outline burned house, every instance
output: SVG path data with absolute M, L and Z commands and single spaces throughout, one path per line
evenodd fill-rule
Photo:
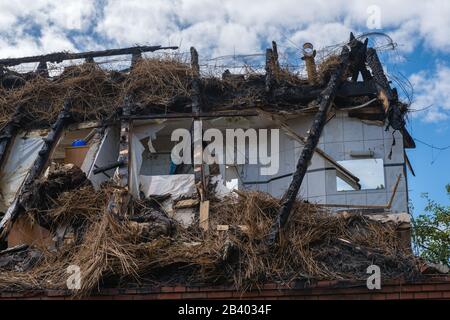
M 312 251 L 314 258 L 325 264 L 347 259 L 354 245 L 363 243 L 368 248 L 386 245 L 398 261 L 388 274 L 409 273 L 415 270 L 408 255 L 409 229 L 407 170 L 411 168 L 405 150 L 416 147 L 404 124 L 408 106 L 402 102 L 386 76 L 375 49 L 368 47 L 368 39 L 356 38 L 352 35 L 349 43 L 323 61 L 317 62 L 311 44 L 305 44 L 303 55 L 308 77 L 299 77 L 280 66 L 276 42 L 266 53 L 265 73 L 232 74 L 228 69 L 221 77 L 203 75 L 196 49 L 191 48 L 189 64 L 172 58 L 143 58 L 142 53 L 175 48 L 141 47 L 75 54 L 63 53 L 34 57 L 0 60 L 2 67 L 3 123 L 0 144 L 1 235 L 5 252 L 0 255 L 0 266 L 5 266 L 8 277 L 14 277 L 10 254 L 36 247 L 60 262 L 57 252 L 90 248 L 114 257 L 122 267 L 128 263 L 127 257 L 136 262 L 131 269 L 121 269 L 125 275 L 160 274 L 164 268 L 171 269 L 184 263 L 192 267 L 194 255 L 206 255 L 197 264 L 204 281 L 211 280 L 210 270 L 222 270 L 226 273 L 214 278 L 233 278 L 233 268 L 223 263 L 234 260 L 244 242 L 270 248 L 282 242 L 284 232 L 302 233 L 300 229 L 326 225 L 335 231 L 325 235 L 342 251 L 325 254 Z M 323 271 L 317 266 L 296 258 L 290 262 L 289 276 L 297 272 L 325 278 L 354 272 L 362 274 L 366 271 L 357 263 L 344 272 Z M 125 54 L 132 55 L 131 67 L 122 71 L 100 69 L 93 58 Z M 381 240 L 369 234 L 356 235 L 347 224 L 374 224 L 385 237 Z M 86 59 L 82 65 L 67 67 L 60 75 L 50 76 L 47 63 Z M 118 267 L 103 267 L 101 259 L 100 274 L 88 278 L 82 288 L 88 290 Z M 120 240 L 137 246 L 135 251 L 118 256 L 108 250 L 119 243 L 118 235 L 125 235 Z M 204 162 L 209 142 L 218 142 L 220 137 L 228 139 L 216 145 L 210 156 L 227 155 L 231 160 Z M 13 71 L 10 67 L 32 62 L 40 64 L 36 72 L 23 74 Z M 172 155 L 183 134 L 189 143 L 177 154 L 192 161 L 175 163 Z M 37 262 L 31 266 L 22 266 L 20 270 L 38 270 L 37 278 L 49 275 L 48 268 Z M 79 251 L 74 264 L 90 264 Z M 243 133 L 244 146 L 240 149 L 235 132 Z M 371 255 L 384 262 L 382 248 Z M 383 223 L 396 225 L 402 232 L 395 233 Z M 176 279 L 192 279 L 192 272 Z M 356 255 L 368 256 L 366 251 L 360 249 Z M 26 287 L 27 281 L 21 278 L 16 281 Z M 156 247 L 165 238 L 164 247 Z M 253 205 L 264 211 L 263 216 Z M 257 242 L 249 234 L 257 235 Z M 222 252 L 219 259 L 214 252 Z

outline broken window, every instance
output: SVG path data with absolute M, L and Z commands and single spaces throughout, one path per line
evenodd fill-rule
M 45 137 L 47 133 L 46 131 L 37 130 L 26 133 L 19 133 L 14 139 L 7 160 L 4 165 L 0 174 L 0 212 L 5 212 L 15 199 L 16 195 L 27 175 L 44 143 L 43 137 Z
M 383 159 L 360 159 L 356 160 L 352 160 L 340 161 L 338 163 L 351 172 L 360 179 L 361 190 L 380 190 L 385 188 L 385 184 L 384 167 Z M 355 190 L 355 189 L 339 177 L 336 177 L 337 181 L 337 191 L 351 191 Z

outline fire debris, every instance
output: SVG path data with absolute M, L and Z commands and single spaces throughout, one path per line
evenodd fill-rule
M 280 200 L 259 192 L 239 192 L 239 195 L 212 202 L 210 212 L 210 231 L 204 232 L 196 225 L 186 228 L 167 216 L 157 202 L 147 199 L 133 202 L 134 215 L 116 216 L 106 209 L 108 195 L 111 187 L 106 186 L 97 192 L 88 183 L 81 186 L 78 182 L 66 185 L 65 191 L 52 198 L 37 194 L 34 201 L 40 208 L 33 208 L 27 213 L 37 220 L 45 220 L 53 231 L 60 226 L 72 226 L 74 242 L 62 241 L 62 245 L 55 250 L 42 252 L 42 257 L 34 252 L 21 251 L 12 255 L 11 262 L 1 264 L 0 289 L 24 290 L 44 288 L 53 289 L 65 289 L 68 265 L 80 266 L 83 278 L 81 290 L 73 292 L 78 296 L 88 294 L 102 285 L 123 284 L 135 282 L 152 284 L 183 283 L 187 285 L 216 284 L 233 284 L 239 291 L 254 288 L 263 283 L 273 281 L 283 283 L 300 279 L 365 279 L 367 266 L 374 264 L 380 266 L 386 280 L 402 276 L 411 279 L 419 275 L 415 259 L 401 243 L 394 224 L 387 224 L 371 220 L 361 215 L 334 215 L 322 208 L 310 203 L 299 201 L 295 202 L 288 227 L 283 231 L 279 242 L 270 251 L 265 244 L 265 237 L 270 233 L 271 225 L 281 206 Z M 58 186 L 63 176 L 59 170 L 54 174 L 49 174 L 47 181 L 38 180 L 35 185 Z M 219 225 L 230 225 L 229 231 L 216 231 Z M 247 226 L 243 230 L 237 226 Z
M 232 283 L 238 291 L 253 288 L 265 282 L 287 282 L 297 279 L 365 279 L 367 267 L 375 263 L 381 267 L 385 278 L 419 277 L 417 261 L 399 239 L 395 223 L 381 223 L 360 215 L 340 216 L 314 204 L 296 200 L 298 190 L 323 128 L 329 108 L 349 110 L 349 115 L 364 120 L 387 122 L 408 140 L 404 119 L 407 109 L 383 77 L 376 53 L 352 35 L 349 45 L 344 47 L 340 56 L 331 56 L 318 66 L 318 71 L 309 80 L 282 68 L 279 63 L 276 42 L 266 53 L 265 75 L 250 71 L 239 76 L 225 70 L 221 78 L 201 75 L 196 50 L 191 50 L 193 64 L 189 65 L 175 58 L 143 58 L 134 54 L 131 69 L 124 71 L 106 71 L 97 66 L 89 55 L 85 64 L 66 68 L 59 76 L 49 77 L 44 68 L 30 75 L 16 74 L 7 69 L 3 69 L 0 105 L 0 122 L 4 123 L 5 133 L 0 140 L 2 161 L 17 128 L 27 129 L 52 127 L 44 152 L 40 152 L 34 175 L 29 176 L 14 212 L 27 217 L 54 235 L 54 247 L 46 249 L 25 248 L 0 253 L 0 290 L 21 290 L 66 287 L 67 267 L 75 265 L 82 271 L 82 287 L 74 295 L 83 296 L 105 285 L 125 285 L 131 282 L 206 284 Z M 290 193 L 281 200 L 256 192 L 240 192 L 235 196 L 218 199 L 205 189 L 204 177 L 196 178 L 200 205 L 209 204 L 208 228 L 201 228 L 201 222 L 187 227 L 169 216 L 160 198 L 134 199 L 128 192 L 128 169 L 131 120 L 166 118 L 189 115 L 196 121 L 206 116 L 224 116 L 218 112 L 256 108 L 278 113 L 295 112 L 317 112 L 317 123 L 305 141 L 307 154 L 302 156 Z M 120 152 L 119 170 L 110 182 L 96 190 L 80 169 L 72 166 L 59 168 L 42 178 L 43 170 L 63 128 L 69 121 L 78 123 L 97 119 L 104 126 L 121 123 Z M 365 67 L 366 56 L 374 75 L 374 80 Z M 359 73 L 363 74 L 364 82 L 356 82 Z M 16 62 L 2 60 L 5 66 Z

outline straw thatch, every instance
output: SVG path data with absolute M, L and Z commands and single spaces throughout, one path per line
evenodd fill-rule
M 19 84 L 8 88 L 0 86 L 0 126 L 8 121 L 20 105 L 25 116 L 22 127 L 31 128 L 50 126 L 56 119 L 63 106 L 65 100 L 69 98 L 72 102 L 72 111 L 75 122 L 103 120 L 112 116 L 124 103 L 126 98 L 131 98 L 136 108 L 135 112 L 184 112 L 189 108 L 191 101 L 191 92 L 192 70 L 189 65 L 178 58 L 163 56 L 163 57 L 141 59 L 128 71 L 121 72 L 104 70 L 94 63 L 86 63 L 65 68 L 61 75 L 49 78 L 36 74 L 27 75 L 27 81 L 23 80 Z M 271 103 L 267 99 L 265 76 L 249 69 L 245 74 L 219 78 L 215 75 L 206 75 L 201 79 L 203 100 L 206 109 L 234 108 L 238 106 L 263 106 Z M 294 88 L 307 85 L 308 81 L 296 73 L 284 68 L 275 68 L 273 80 L 279 88 Z M 338 57 L 332 56 L 319 65 L 319 74 L 324 85 L 339 61 Z M 293 103 L 297 108 L 299 103 Z M 278 101 L 282 104 L 287 102 Z
M 22 290 L 35 288 L 66 288 L 67 266 L 76 265 L 80 267 L 82 275 L 82 288 L 73 294 L 80 296 L 88 294 L 100 286 L 110 283 L 141 283 L 232 284 L 239 290 L 245 290 L 268 281 L 286 282 L 298 279 L 365 279 L 367 266 L 376 264 L 382 268 L 384 278 L 416 275 L 414 260 L 399 242 L 394 227 L 369 220 L 361 216 L 349 218 L 334 216 L 310 203 L 297 202 L 289 224 L 275 248 L 268 248 L 263 241 L 279 208 L 279 200 L 263 193 L 247 192 L 218 201 L 213 201 L 210 214 L 211 230 L 205 233 L 195 226 L 185 229 L 166 216 L 159 207 L 158 218 L 147 219 L 147 231 L 160 228 L 161 220 L 176 229 L 159 231 L 149 236 L 143 236 L 141 223 L 133 221 L 133 216 L 119 217 L 107 211 L 108 188 L 95 192 L 90 185 L 77 190 L 63 193 L 54 202 L 54 208 L 44 212 L 58 225 L 80 221 L 79 241 L 61 246 L 57 252 L 45 252 L 43 258 L 31 269 L 24 272 L 0 271 L 0 290 Z M 134 205 L 136 214 L 141 216 L 155 213 L 156 208 L 137 201 Z M 231 225 L 229 232 L 217 231 L 215 225 Z M 239 225 L 248 226 L 247 230 L 240 230 Z
M 171 99 L 179 95 L 186 95 L 189 83 L 189 66 L 174 59 L 142 59 L 135 65 L 131 72 L 125 73 L 114 71 L 107 71 L 92 63 L 87 63 L 75 66 L 67 67 L 61 75 L 53 78 L 46 78 L 39 76 L 35 76 L 20 87 L 11 89 L 0 88 L 0 124 L 8 121 L 16 108 L 22 105 L 26 118 L 25 124 L 30 127 L 47 126 L 54 122 L 63 105 L 65 99 L 70 98 L 73 106 L 72 111 L 76 122 L 106 119 L 113 114 L 124 102 L 125 96 L 133 96 L 134 102 L 146 105 L 163 106 L 168 104 Z

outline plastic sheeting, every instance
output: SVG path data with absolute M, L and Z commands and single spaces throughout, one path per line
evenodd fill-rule
M 159 131 L 165 127 L 165 125 L 160 123 L 152 124 L 144 125 L 133 128 L 133 132 L 131 140 L 131 156 L 130 167 L 129 188 L 130 192 L 134 197 L 139 198 L 140 191 L 141 177 L 140 173 L 143 159 L 142 160 L 142 155 L 145 149 L 144 145 L 140 141 L 148 137 L 148 147 L 150 151 L 154 150 L 153 146 L 151 141 L 156 139 L 156 135 Z
M 40 150 L 42 149 L 44 142 L 41 136 L 37 134 L 29 134 L 28 136 L 24 135 L 20 135 L 16 137 L 3 167 L 1 176 L 0 177 L 0 210 L 4 212 L 14 201 L 15 197 L 37 157 Z
M 131 151 L 132 149 L 130 165 L 129 188 L 129 192 L 136 198 L 139 198 L 140 190 L 140 172 L 142 164 L 142 155 L 145 149 L 143 145 L 134 133 L 131 140 Z
M 93 183 L 94 187 L 98 189 L 103 182 L 108 180 L 113 176 L 115 169 L 112 169 L 106 172 L 95 175 L 93 174 L 93 170 L 97 168 L 103 167 L 117 162 L 119 155 L 120 143 L 119 145 L 120 137 L 120 131 L 118 127 L 109 127 L 106 132 L 95 156 L 95 159 L 93 164 L 88 175 L 88 179 Z
M 147 197 L 151 195 L 162 195 L 171 194 L 172 199 L 176 199 L 182 196 L 188 196 L 195 195 L 197 191 L 195 185 L 195 176 L 192 174 L 185 174 L 183 175 L 175 175 L 153 176 L 140 176 L 141 190 L 144 194 Z

